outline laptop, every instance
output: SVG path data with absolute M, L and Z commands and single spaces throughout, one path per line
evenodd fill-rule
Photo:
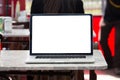
M 43 64 L 60 64 L 67 63 L 65 64 L 77 63 L 75 64 L 82 63 L 92 63 L 94 62 L 92 44 L 92 15 L 90 14 L 32 14 L 30 19 L 30 55 L 28 55 L 28 57 L 26 61 L 26 63 L 32 64 L 36 63 Z

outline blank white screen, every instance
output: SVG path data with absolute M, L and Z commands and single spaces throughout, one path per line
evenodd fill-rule
M 90 53 L 91 51 L 91 20 L 90 16 L 85 15 L 81 16 L 71 15 L 67 16 L 63 15 L 65 16 L 47 16 L 41 15 L 43 16 L 33 16 L 32 19 L 32 53 Z

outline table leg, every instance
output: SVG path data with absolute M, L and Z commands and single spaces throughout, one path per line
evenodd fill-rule
M 90 70 L 90 80 L 97 80 L 97 76 L 94 70 Z
M 77 70 L 76 72 L 75 70 L 74 79 L 75 80 L 84 80 L 84 70 Z
M 28 75 L 27 76 L 27 80 L 33 80 L 34 78 L 34 76 Z

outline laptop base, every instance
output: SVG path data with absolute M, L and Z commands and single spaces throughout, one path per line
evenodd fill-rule
M 36 58 L 36 56 L 28 56 L 27 60 L 26 61 L 27 64 L 83 64 L 87 63 L 85 64 L 90 63 L 94 63 L 95 60 L 93 56 L 86 56 L 86 58 Z

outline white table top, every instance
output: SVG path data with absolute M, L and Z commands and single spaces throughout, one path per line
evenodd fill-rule
M 29 29 L 12 29 L 12 32 L 6 32 L 2 34 L 4 37 L 29 37 L 30 34 Z
M 4 50 L 6 51 L 1 51 L 0 56 L 0 71 L 4 71 L 15 70 L 94 70 L 99 69 L 97 70 L 101 69 L 105 69 L 107 68 L 107 64 L 104 58 L 103 57 L 103 56 L 100 51 L 96 50 L 94 50 L 94 53 L 95 63 L 89 64 L 26 64 L 25 61 L 28 55 L 29 55 L 29 51 L 25 50 L 20 50 L 22 51 L 18 50 Z

